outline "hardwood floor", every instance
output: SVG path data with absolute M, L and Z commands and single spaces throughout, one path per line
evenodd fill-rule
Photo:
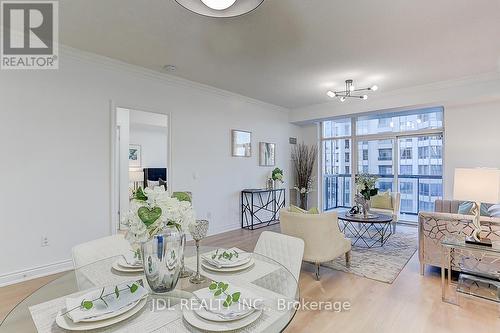
M 500 307 L 476 301 L 467 301 L 460 307 L 441 302 L 440 276 L 438 270 L 428 269 L 423 277 L 418 273 L 418 257 L 416 253 L 393 284 L 387 284 L 326 268 L 321 269 L 321 281 L 315 281 L 313 272 L 314 266 L 303 263 L 300 281 L 301 296 L 304 300 L 329 301 L 350 301 L 351 310 L 339 313 L 324 311 L 299 311 L 285 332 L 368 332 L 373 333 L 384 332 L 413 332 L 453 333 L 470 332 L 479 333 L 500 332 Z M 0 317 L 2 320 L 11 308 L 34 290 L 59 276 L 60 274 L 25 282 L 7 287 L 0 288 Z M 226 247 L 236 246 L 249 251 L 253 250 L 258 237 L 263 230 L 279 231 L 279 225 L 254 231 L 237 230 L 210 237 L 203 241 L 205 245 L 214 245 Z

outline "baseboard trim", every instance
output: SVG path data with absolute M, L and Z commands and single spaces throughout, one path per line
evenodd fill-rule
M 0 287 L 2 287 L 13 284 L 37 278 L 42 277 L 61 272 L 73 269 L 73 264 L 72 260 L 68 259 L 62 261 L 40 266 L 33 268 L 22 270 L 17 271 L 10 273 L 5 274 L 0 276 Z

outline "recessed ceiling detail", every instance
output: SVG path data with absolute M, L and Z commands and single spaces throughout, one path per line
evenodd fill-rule
M 205 16 L 225 18 L 240 16 L 248 13 L 254 10 L 261 5 L 264 0 L 174 0 L 183 7 L 195 13 Z

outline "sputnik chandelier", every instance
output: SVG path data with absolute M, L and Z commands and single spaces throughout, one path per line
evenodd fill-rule
M 332 98 L 338 98 L 339 102 L 343 102 L 348 98 L 355 98 L 362 99 L 366 100 L 369 97 L 365 94 L 361 95 L 354 94 L 352 93 L 357 93 L 367 91 L 375 91 L 379 89 L 376 85 L 366 88 L 355 89 L 355 87 L 352 79 L 349 79 L 345 81 L 345 90 L 343 91 L 329 91 L 328 90 L 327 95 Z

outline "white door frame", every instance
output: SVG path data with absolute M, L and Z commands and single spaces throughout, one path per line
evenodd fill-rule
M 116 127 L 117 129 L 117 108 L 127 109 L 166 115 L 167 117 L 167 166 L 167 186 L 170 191 L 172 188 L 172 178 L 174 173 L 172 166 L 172 116 L 170 112 L 162 112 L 151 108 L 139 106 L 130 106 L 130 104 L 122 103 L 112 100 L 110 102 L 110 134 L 110 154 L 111 158 L 110 169 L 110 189 L 109 234 L 112 235 L 118 233 L 120 224 L 119 209 L 119 162 L 117 159 L 118 153 Z

